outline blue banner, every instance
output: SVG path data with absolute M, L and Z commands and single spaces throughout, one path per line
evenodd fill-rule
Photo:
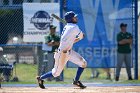
M 127 31 L 133 34 L 132 32 L 134 31 L 132 23 L 133 23 L 133 10 L 132 5 L 133 7 L 132 0 L 75 0 L 67 0 L 66 7 L 66 11 L 71 11 L 71 10 L 78 14 L 78 24 L 80 28 L 85 34 L 86 37 L 82 40 L 76 44 L 75 44 L 73 49 L 79 53 L 85 58 L 88 63 L 88 67 L 92 67 L 105 68 L 115 67 L 117 59 L 116 57 L 117 53 L 116 48 L 117 50 L 117 44 L 116 37 L 118 32 L 119 34 L 120 30 L 120 23 L 127 23 Z M 69 62 L 68 62 L 67 66 L 70 67 L 75 67 L 75 65 Z

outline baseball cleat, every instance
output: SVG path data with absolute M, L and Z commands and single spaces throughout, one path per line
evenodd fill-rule
M 72 84 L 77 86 L 81 88 L 82 89 L 86 88 L 87 87 L 80 82 L 82 81 L 76 81 L 74 79 Z
M 44 80 L 41 80 L 39 76 L 36 77 L 38 78 L 36 78 L 38 82 L 39 87 L 43 89 L 45 89 L 45 87 L 43 83 L 44 83 Z

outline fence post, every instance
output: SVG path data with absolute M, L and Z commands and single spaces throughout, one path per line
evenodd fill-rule
M 60 18 L 63 18 L 63 11 L 64 7 L 63 4 L 63 0 L 60 0 L 59 5 L 60 3 Z M 64 31 L 63 30 L 63 25 L 60 21 L 60 32 Z M 64 81 L 64 74 L 62 70 L 62 73 L 60 75 L 62 81 Z
M 42 47 L 40 44 L 38 47 L 37 54 L 38 52 L 38 57 L 37 55 L 38 59 L 37 61 L 38 65 L 38 75 L 41 75 L 41 72 L 42 68 L 41 70 L 42 66 L 43 60 Z
M 135 3 L 135 8 L 134 6 L 135 12 L 134 10 L 135 14 L 135 61 L 134 74 L 134 79 L 137 80 L 138 80 L 138 13 L 137 15 L 138 11 L 138 0 L 133 1 L 135 2 L 134 5 Z

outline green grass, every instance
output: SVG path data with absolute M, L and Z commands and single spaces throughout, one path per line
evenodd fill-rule
M 4 82 L 2 83 L 9 84 L 36 84 L 36 78 L 35 78 L 37 75 L 37 65 L 29 64 L 17 64 L 17 68 L 16 70 L 18 79 L 19 77 L 19 82 Z M 134 80 L 130 81 L 126 80 L 121 80 L 118 82 L 107 80 L 105 80 L 106 76 L 106 74 L 102 71 L 104 70 L 100 70 L 99 68 L 99 70 L 101 73 L 98 79 L 96 79 L 90 78 L 91 72 L 92 71 L 88 68 L 86 69 L 85 69 L 81 77 L 81 79 L 82 81 L 90 83 L 90 82 L 95 83 L 113 84 L 115 83 L 116 84 L 140 84 L 140 80 Z M 77 68 L 65 68 L 64 71 L 64 82 L 54 82 L 56 81 L 48 82 L 47 81 L 44 83 L 51 84 L 71 84 L 72 80 L 75 76 Z M 13 76 L 15 76 L 15 73 L 13 73 Z M 14 69 L 13 72 L 15 72 Z
M 36 82 L 35 79 L 35 78 L 37 75 L 37 65 L 29 64 L 31 65 L 27 64 L 18 64 L 17 67 L 17 75 L 20 81 L 23 82 Z
M 19 84 L 19 83 L 22 84 L 32 84 L 36 83 L 36 79 L 35 78 L 37 75 L 37 65 L 29 64 L 17 64 L 16 67 L 16 75 L 15 74 L 15 67 L 13 70 L 13 77 L 12 75 L 11 80 L 16 76 L 17 76 L 19 80 L 19 82 L 3 82 L 6 83 Z

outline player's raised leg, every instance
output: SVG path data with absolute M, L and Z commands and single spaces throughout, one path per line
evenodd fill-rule
M 53 71 L 50 71 L 40 76 L 37 76 L 38 83 L 40 88 L 45 89 L 44 83 L 44 79 L 51 77 L 56 77 L 60 75 L 65 65 L 68 60 L 69 56 L 69 55 L 68 51 L 67 53 L 63 53 L 62 51 L 58 51 L 57 54 L 56 52 L 54 56 L 55 60 L 55 64 L 53 69 L 51 70 Z
M 87 63 L 84 58 L 77 53 L 75 51 L 71 50 L 70 55 L 70 59 L 69 60 L 74 63 L 78 65 L 80 67 L 78 67 L 76 75 L 74 81 L 73 79 L 73 84 L 83 89 L 87 87 L 80 82 L 82 81 L 79 81 L 80 77 L 81 76 L 83 72 L 86 67 Z

